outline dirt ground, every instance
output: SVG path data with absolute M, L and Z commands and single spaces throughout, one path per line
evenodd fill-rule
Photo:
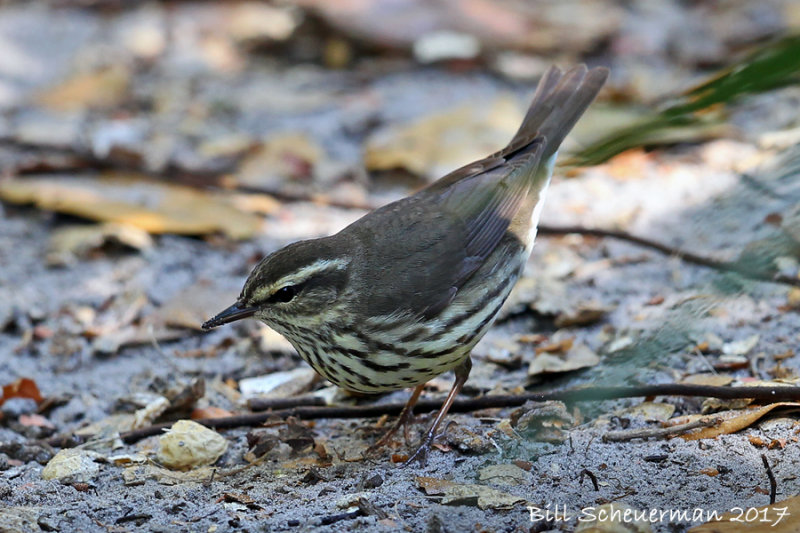
M 452 109 L 492 109 L 477 122 L 497 119 L 497 132 L 468 146 L 479 151 L 504 135 L 503 102 L 518 106 L 530 97 L 534 83 L 480 62 L 422 65 L 408 58 L 409 51 L 374 51 L 369 37 L 320 17 L 284 42 L 237 42 L 233 49 L 208 28 L 231 8 L 188 2 L 155 2 L 124 8 L 108 3 L 11 3 L 0 6 L 0 40 L 16 44 L 0 58 L 3 75 L 0 159 L 4 180 L 20 176 L 59 183 L 122 177 L 132 180 L 115 193 L 125 203 L 149 196 L 141 184 L 152 178 L 182 185 L 214 198 L 220 189 L 271 204 L 246 213 L 257 221 L 256 230 L 240 240 L 217 227 L 191 235 L 152 232 L 149 244 L 119 236 L 65 251 L 59 229 L 97 226 L 92 215 L 7 201 L 0 203 L 0 386 L 31 378 L 46 400 L 7 399 L 0 407 L 0 531 L 508 531 L 573 531 L 605 504 L 657 513 L 635 531 L 685 531 L 729 510 L 782 526 L 797 520 L 800 458 L 796 408 L 781 408 L 714 439 L 655 438 L 607 441 L 608 432 L 658 427 L 658 421 L 712 410 L 744 412 L 740 406 L 672 396 L 572 403 L 538 415 L 544 431 L 509 429 L 517 407 L 452 415 L 425 467 L 398 468 L 391 457 L 409 450 L 402 438 L 371 460 L 359 456 L 381 433 L 377 419 L 274 422 L 262 430 L 273 445 L 255 465 L 247 461 L 254 428 L 220 430 L 228 448 L 214 466 L 181 472 L 157 464 L 158 436 L 127 444 L 119 440 L 137 410 L 203 379 L 203 393 L 144 424 L 187 418 L 194 408 L 248 413 L 241 380 L 306 367 L 287 343 L 253 320 L 201 333 L 198 324 L 230 304 L 257 259 L 292 241 L 333 233 L 375 206 L 408 193 L 454 162 L 454 149 L 430 157 L 420 169 L 364 172 L 366 154 L 403 158 L 371 147 L 403 138 L 394 128 Z M 542 391 L 579 386 L 701 381 L 794 383 L 799 367 L 800 297 L 796 289 L 682 261 L 625 241 L 573 235 L 540 235 L 526 271 L 495 325 L 473 352 L 474 367 L 464 396 Z M 793 86 L 740 100 L 726 107 L 725 128 L 649 150 L 632 149 L 602 165 L 559 173 L 548 194 L 542 224 L 618 229 L 718 260 L 762 265 L 797 278 L 800 235 L 800 153 L 796 146 L 800 89 Z M 709 46 L 707 63 L 686 52 L 660 56 L 647 83 L 644 59 L 624 55 L 622 37 L 606 48 L 578 43 L 563 57 L 529 52 L 540 63 L 588 60 L 612 66 L 611 91 L 637 102 L 636 113 L 669 92 L 687 87 L 729 56 Z M 110 86 L 71 89 L 57 101 L 78 101 L 71 109 L 54 109 L 41 94 L 78 70 L 109 63 L 114 57 L 125 69 L 125 97 L 99 106 Z M 261 177 L 243 169 L 258 142 L 299 131 L 307 161 L 289 158 L 292 171 Z M 95 436 L 79 447 L 91 460 L 74 478 L 43 479 L 43 469 L 62 446 L 52 438 L 81 432 Z M 366 58 L 337 68 L 294 57 L 318 44 L 302 32 L 333 32 L 332 39 L 355 32 L 350 54 Z M 336 393 L 320 381 L 307 380 L 288 396 L 317 395 L 345 405 L 404 402 L 409 391 L 359 400 Z M 659 17 L 616 5 L 618 35 L 640 37 Z M 599 110 L 578 127 L 573 148 L 617 117 L 603 106 L 614 97 L 603 96 Z M 587 356 L 573 371 L 533 372 L 545 352 L 562 361 Z M 754 24 L 771 33 L 784 3 L 767 3 Z M 148 32 L 165 24 L 177 29 L 160 51 Z M 425 396 L 443 399 L 453 375 L 434 379 Z M 695 20 L 700 25 L 727 17 L 732 28 L 744 15 L 733 9 Z M 425 146 L 443 142 L 435 127 L 414 129 Z M 748 514 L 770 502 L 770 481 L 762 457 L 766 458 L 776 482 L 776 506 Z M 25 30 L 46 23 L 55 32 L 39 42 Z M 412 446 L 430 420 L 423 414 L 412 428 Z M 665 72 L 686 73 L 656 89 Z M 216 223 L 228 212 L 211 209 L 207 217 Z M 123 150 L 103 152 L 104 143 L 121 143 Z M 209 37 L 198 49 L 187 35 Z M 36 69 L 14 71 L 26 57 Z M 568 321 L 589 308 L 593 319 Z M 673 17 L 687 15 L 670 3 Z M 266 155 L 255 166 L 276 163 Z

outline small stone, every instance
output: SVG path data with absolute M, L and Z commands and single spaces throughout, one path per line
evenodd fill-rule
M 218 460 L 228 448 L 228 442 L 220 434 L 195 422 L 187 420 L 180 420 L 173 425 L 168 432 L 159 439 L 160 447 L 157 457 L 160 463 L 172 469 L 184 470 L 212 464 Z
M 384 482 L 383 478 L 380 474 L 376 473 L 370 476 L 366 476 L 363 480 L 363 488 L 368 489 L 373 489 L 381 486 Z
M 80 449 L 65 449 L 58 452 L 48 463 L 42 471 L 41 475 L 44 480 L 57 480 L 64 484 L 81 483 L 89 483 L 99 473 L 99 465 L 94 461 L 101 456 L 98 453 Z

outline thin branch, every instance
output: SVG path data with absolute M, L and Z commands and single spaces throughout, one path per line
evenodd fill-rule
M 761 454 L 762 462 L 766 470 L 769 479 L 770 485 L 770 504 L 774 504 L 776 499 L 777 483 L 774 475 L 770 465 L 765 454 Z
M 712 418 L 701 419 L 686 423 L 667 427 L 650 428 L 650 427 L 632 430 L 616 431 L 608 432 L 602 436 L 603 442 L 616 442 L 627 441 L 635 439 L 643 439 L 655 437 L 660 438 L 686 432 L 697 428 L 713 426 L 719 423 L 721 419 L 710 417 Z
M 491 408 L 516 407 L 530 401 L 538 402 L 558 400 L 570 402 L 579 401 L 599 401 L 619 398 L 661 396 L 667 395 L 732 399 L 744 398 L 774 402 L 779 401 L 800 401 L 800 387 L 788 386 L 766 387 L 724 387 L 674 383 L 666 384 L 624 387 L 589 387 L 541 393 L 533 393 L 517 395 L 490 395 L 472 399 L 455 400 L 449 412 L 469 412 Z M 291 416 L 305 420 L 329 418 L 373 418 L 385 415 L 397 415 L 403 410 L 404 403 L 346 407 L 332 407 L 301 406 L 259 413 L 255 413 L 218 418 L 200 419 L 195 421 L 213 429 L 227 429 L 244 426 L 257 426 L 273 419 L 283 419 Z M 125 442 L 130 444 L 147 437 L 160 434 L 173 423 L 163 423 L 123 433 L 119 436 Z M 442 401 L 419 401 L 414 410 L 419 413 L 439 410 Z
M 718 260 L 703 256 L 661 243 L 647 238 L 634 235 L 623 231 L 592 228 L 581 226 L 566 226 L 560 227 L 545 225 L 540 225 L 538 229 L 539 234 L 546 235 L 559 235 L 576 234 L 622 240 L 655 250 L 666 255 L 676 256 L 683 261 L 725 272 L 732 272 L 752 279 L 795 286 L 800 286 L 800 278 L 777 274 L 771 277 L 748 269 L 735 262 Z

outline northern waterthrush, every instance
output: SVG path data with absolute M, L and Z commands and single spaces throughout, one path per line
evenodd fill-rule
M 341 388 L 362 393 L 384 392 L 409 387 L 416 387 L 394 430 L 407 419 L 426 382 L 452 368 L 456 381 L 420 447 L 411 458 L 424 461 L 438 427 L 470 373 L 470 351 L 490 326 L 523 270 L 532 249 L 540 213 L 559 145 L 598 93 L 607 78 L 607 69 L 578 66 L 563 74 L 557 67 L 550 68 L 541 80 L 522 124 L 507 148 L 452 172 L 419 192 L 367 214 L 335 235 L 293 243 L 264 258 L 251 272 L 236 303 L 203 324 L 204 330 L 247 317 L 258 318 L 286 337 L 301 355 L 317 372 Z

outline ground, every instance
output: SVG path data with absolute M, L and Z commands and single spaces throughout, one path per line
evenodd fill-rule
M 131 8 L 13 3 L 1 7 L 0 34 L 16 47 L 3 56 L 2 164 L 5 190 L 0 215 L 0 386 L 31 378 L 45 398 L 37 404 L 6 391 L 0 422 L 0 531 L 397 531 L 572 531 L 601 505 L 612 503 L 646 511 L 686 511 L 688 518 L 660 518 L 649 524 L 653 531 L 682 531 L 709 520 L 708 512 L 758 508 L 771 501 L 766 460 L 776 480 L 776 505 L 757 516 L 786 525 L 778 510 L 800 511 L 791 498 L 800 492 L 796 418 L 785 407 L 714 438 L 603 439 L 612 431 L 659 427 L 657 421 L 711 410 L 743 414 L 742 405 L 707 406 L 702 398 L 656 397 L 505 408 L 453 414 L 426 466 L 399 468 L 391 456 L 409 452 L 403 439 L 369 460 L 359 456 L 382 433 L 376 418 L 275 422 L 257 431 L 272 448 L 250 466 L 251 426 L 219 431 L 229 447 L 214 466 L 182 472 L 159 467 L 157 436 L 125 444 L 114 433 L 131 428 L 133 412 L 168 397 L 173 409 L 147 417 L 142 425 L 211 413 L 249 412 L 241 380 L 305 367 L 287 343 L 253 320 L 201 333 L 199 323 L 230 304 L 256 260 L 294 240 L 333 233 L 374 207 L 409 192 L 457 165 L 495 150 L 513 132 L 534 82 L 506 65 L 548 64 L 548 52 L 526 50 L 512 62 L 479 58 L 425 66 L 404 47 L 386 52 L 362 33 L 346 43 L 351 63 L 301 55 L 320 46 L 334 56 L 354 29 L 310 13 L 290 37 L 243 37 L 230 8 L 180 2 L 147 3 Z M 543 233 L 497 324 L 473 351 L 474 369 L 463 396 L 544 391 L 578 386 L 679 382 L 792 383 L 798 371 L 798 288 L 702 266 L 622 240 Z M 796 106 L 800 93 L 792 86 L 739 100 L 724 108 L 722 127 L 685 131 L 673 142 L 628 150 L 600 166 L 558 169 L 542 215 L 542 225 L 618 229 L 707 257 L 797 278 L 800 225 Z M 686 49 L 649 70 L 627 47 L 658 19 L 610 3 L 618 20 L 612 29 L 591 26 L 615 44 L 606 48 L 579 42 L 566 58 L 612 65 L 611 88 L 577 130 L 567 149 L 573 152 L 632 113 L 642 114 L 658 96 L 684 89 L 733 57 L 729 41 Z M 117 220 L 86 207 L 113 203 L 118 213 L 129 205 L 160 206 L 155 219 L 173 229 L 158 231 L 136 210 L 126 219 L 136 230 L 105 229 L 112 237 L 72 237 L 61 230 L 97 227 L 97 220 Z M 70 479 L 42 479 L 45 466 L 74 432 L 94 435 L 80 450 L 95 452 L 87 470 Z M 79 207 L 12 201 L 8 185 L 43 180 L 37 202 L 57 185 L 83 183 L 93 197 L 61 192 Z M 404 402 L 409 390 L 377 398 L 350 398 L 296 372 L 288 397 L 317 395 L 345 405 Z M 50 16 L 60 16 L 58 42 L 30 40 L 23 31 Z M 158 188 L 166 183 L 195 191 L 189 212 L 178 211 L 182 193 Z M 453 375 L 432 381 L 425 397 L 443 398 Z M 171 391 L 186 391 L 202 379 L 203 389 L 180 406 Z M 39 68 L 9 76 L 24 51 Z M 779 33 L 767 7 L 753 25 Z M 736 21 L 745 16 L 733 8 L 708 19 Z M 412 445 L 430 419 L 426 413 L 412 428 Z M 544 355 L 564 367 L 541 373 Z M 664 71 L 685 74 L 659 87 Z M 176 29 L 163 43 L 157 37 L 165 24 Z M 536 431 L 517 423 L 526 412 Z M 65 81 L 77 72 L 90 72 L 82 81 Z M 242 216 L 232 229 L 221 219 Z M 123 179 L 110 194 L 102 185 Z M 636 105 L 608 106 L 614 98 Z M 662 8 L 679 17 L 682 7 Z

